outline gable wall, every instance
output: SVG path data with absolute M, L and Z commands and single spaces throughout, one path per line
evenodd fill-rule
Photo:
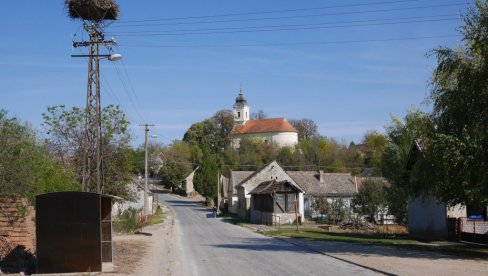
M 260 184 L 266 181 L 269 181 L 273 179 L 280 181 L 286 180 L 295 183 L 293 179 L 276 163 L 273 162 L 244 183 L 242 186 L 245 188 L 245 198 L 249 198 L 252 196 L 247 194 Z
M 273 179 L 280 181 L 286 180 L 296 185 L 295 181 L 274 161 L 267 166 L 245 182 L 238 188 L 238 201 L 240 202 L 241 206 L 238 211 L 238 215 L 242 218 L 246 218 L 250 216 L 251 197 L 248 193 L 258 186 L 260 184 L 266 181 L 269 181 Z M 303 194 L 301 191 L 299 194 L 299 212 L 302 218 L 304 217 Z

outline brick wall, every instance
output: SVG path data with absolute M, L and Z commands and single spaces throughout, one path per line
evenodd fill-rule
M 466 218 L 462 218 L 461 221 L 461 230 L 462 232 L 480 234 L 488 234 L 488 221 L 476 220 L 471 220 Z
M 12 249 L 20 245 L 25 247 L 25 249 L 33 253 L 35 252 L 35 220 L 34 222 L 35 213 L 34 208 L 28 204 L 27 199 L 18 197 L 10 197 L 6 198 L 0 198 L 0 240 L 2 248 L 10 248 Z M 8 254 L 7 250 L 3 250 L 0 254 L 0 260 Z M 8 242 L 8 246 L 4 245 Z

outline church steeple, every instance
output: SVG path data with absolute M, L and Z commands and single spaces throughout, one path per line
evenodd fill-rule
M 242 88 L 241 86 L 239 94 L 236 98 L 235 103 L 233 106 L 234 115 L 235 123 L 237 124 L 244 125 L 249 119 L 250 113 L 250 109 L 246 99 L 243 92 Z

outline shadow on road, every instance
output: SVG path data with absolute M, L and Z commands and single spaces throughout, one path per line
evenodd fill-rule
M 199 207 L 201 206 L 197 203 L 191 201 L 177 200 L 166 200 L 164 201 L 168 203 L 172 206 L 183 206 L 190 207 L 192 206 Z
M 320 241 L 308 239 L 300 239 L 284 238 L 286 241 L 279 239 L 250 239 L 238 244 L 230 244 L 210 245 L 219 248 L 230 248 L 246 250 L 263 251 L 286 251 L 299 252 L 333 254 L 350 254 L 358 256 L 381 256 L 388 257 L 411 258 L 428 259 L 432 260 L 445 259 L 473 259 L 473 257 L 465 256 L 459 256 L 451 254 L 444 254 L 440 252 L 436 252 L 427 250 L 418 250 L 406 248 L 400 248 L 392 246 L 367 244 L 350 243 L 346 242 L 324 241 Z
M 315 253 L 308 249 L 301 247 L 295 245 L 290 243 L 284 242 L 278 239 L 268 238 L 249 238 L 239 242 L 241 243 L 231 244 L 226 244 L 208 245 L 217 248 L 227 248 L 247 250 L 256 251 L 285 251 L 307 253 Z

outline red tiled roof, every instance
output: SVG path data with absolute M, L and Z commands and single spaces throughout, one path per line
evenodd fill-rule
M 249 120 L 243 125 L 234 126 L 233 130 L 232 130 L 231 134 L 238 134 L 255 133 L 278 132 L 297 132 L 297 130 L 288 122 L 283 118 L 273 118 L 269 119 Z

